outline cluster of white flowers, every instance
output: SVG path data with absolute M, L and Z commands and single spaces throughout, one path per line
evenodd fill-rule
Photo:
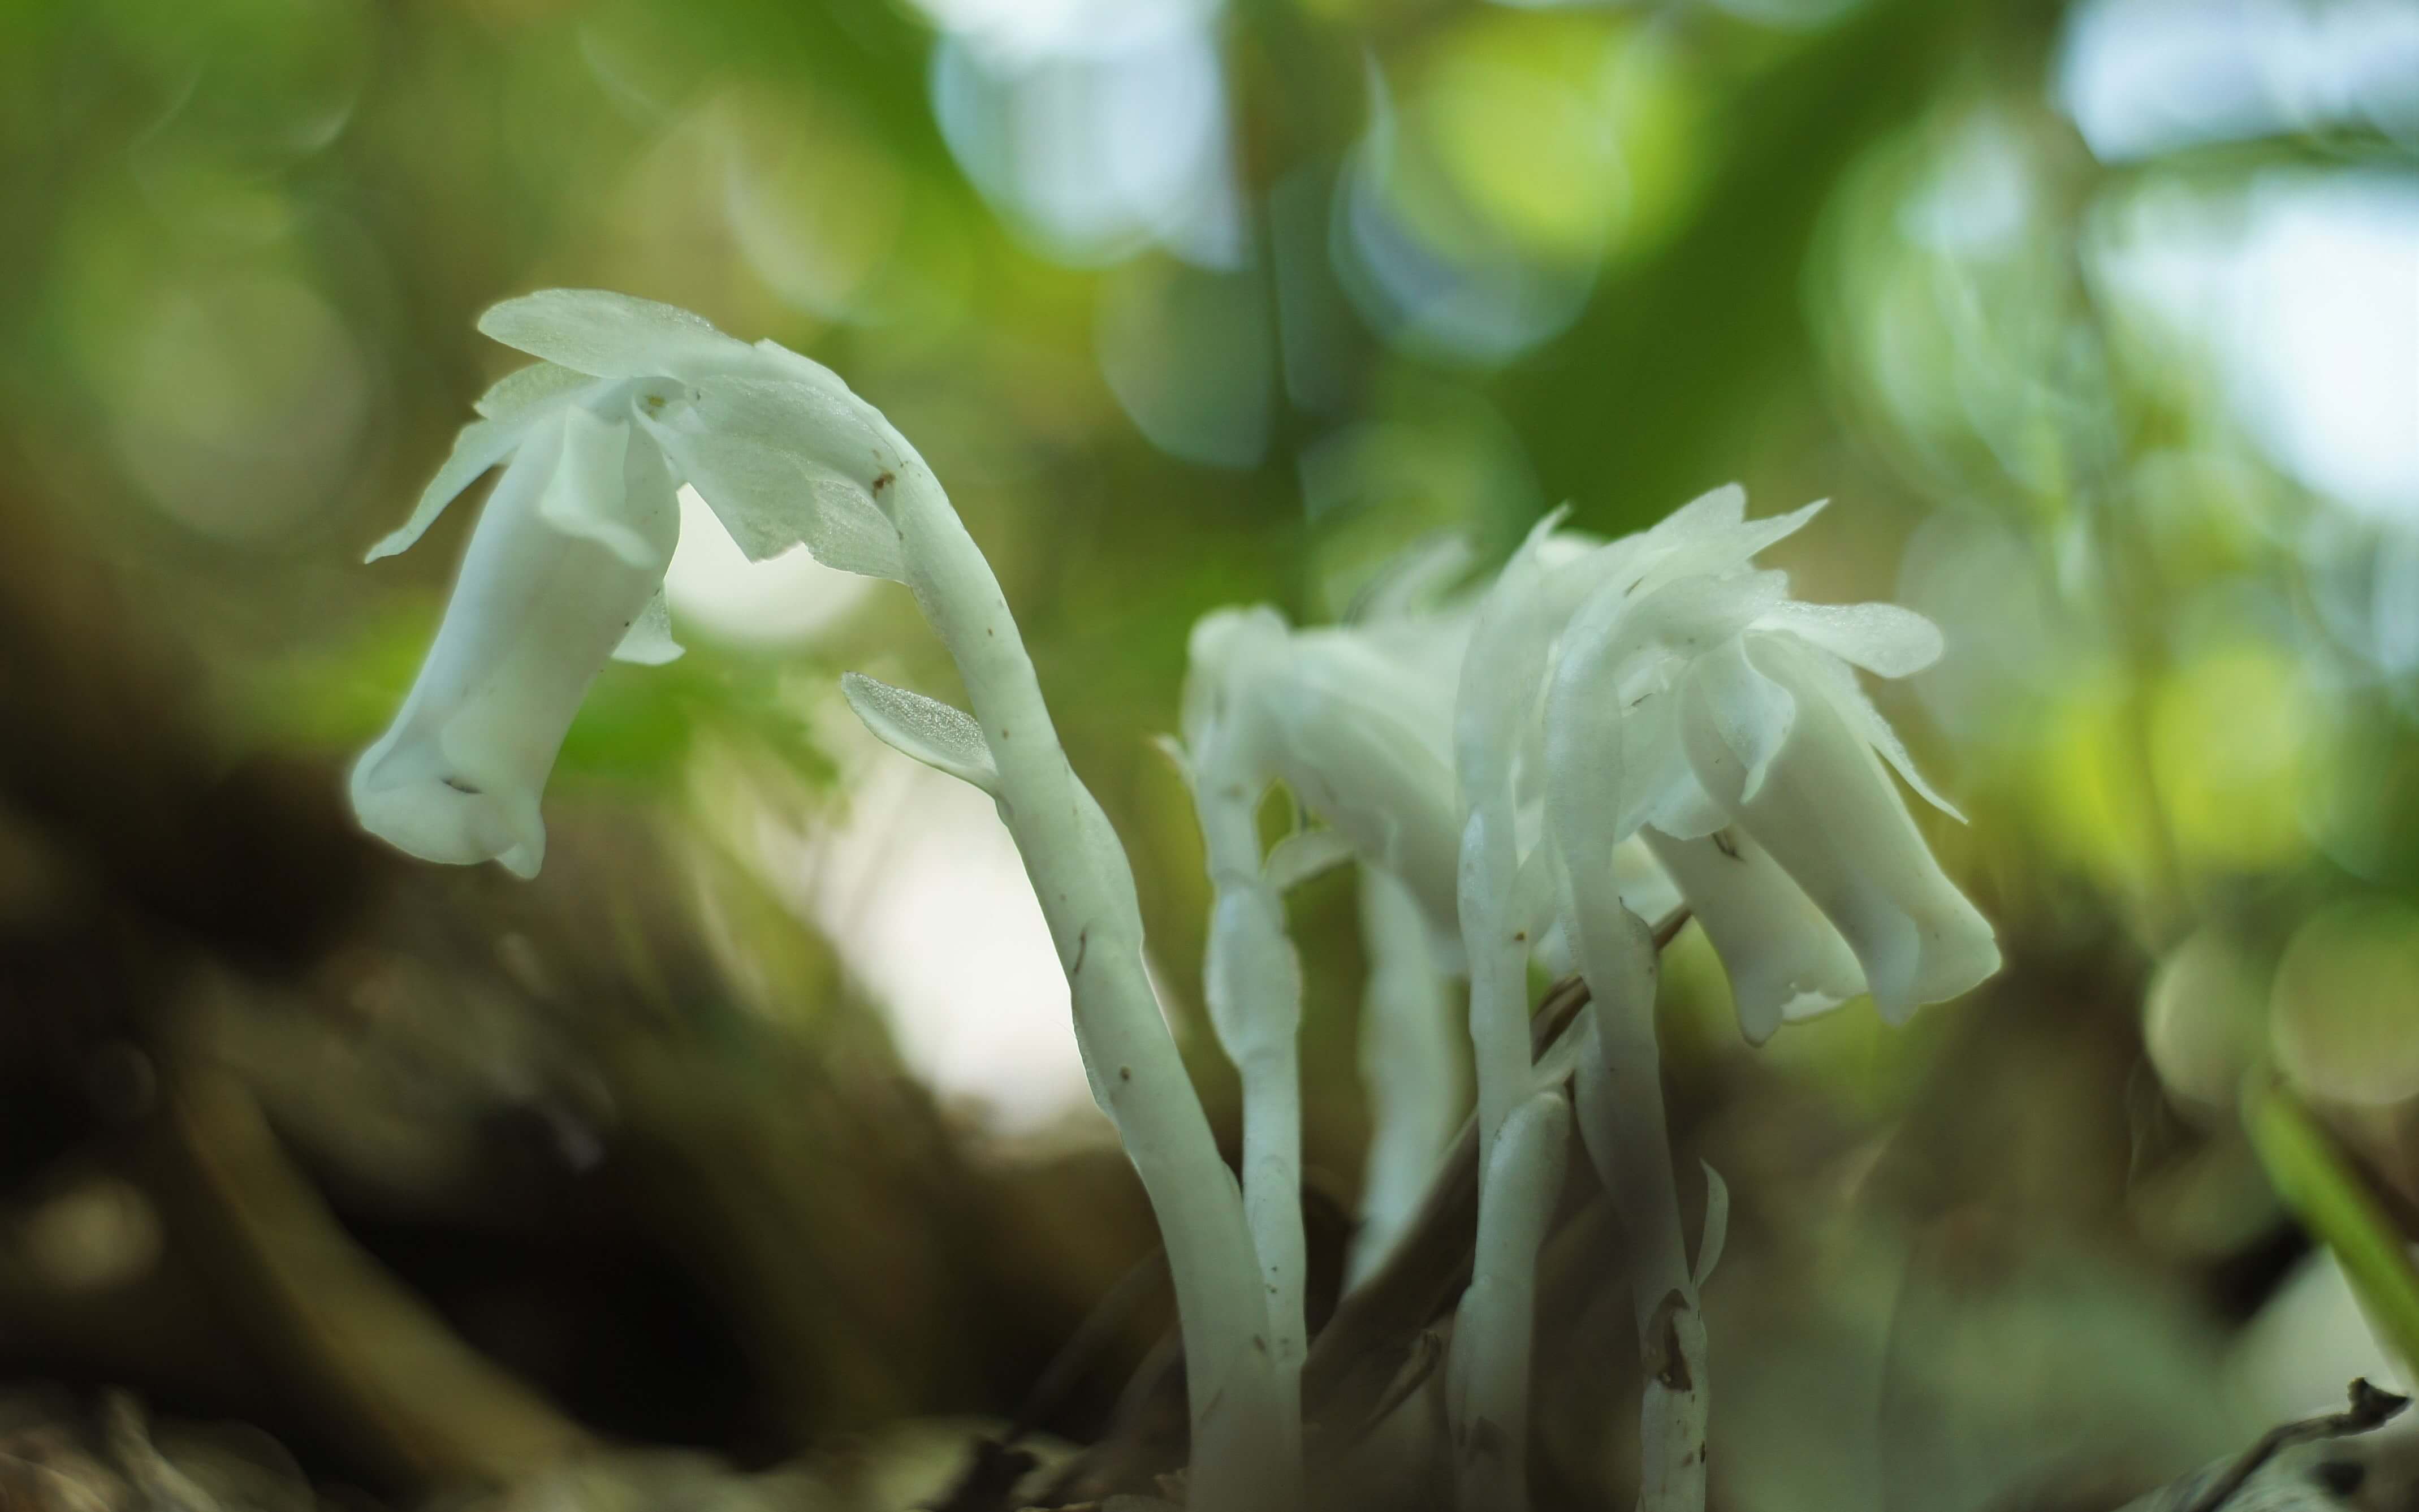
M 1685 902 L 1727 967 L 1744 1037 L 1759 1044 L 1781 1025 L 1869 993 L 1888 1021 L 1969 990 L 1999 965 L 1993 931 L 1936 864 L 1889 773 L 1949 813 L 1857 682 L 1856 669 L 1902 677 L 1938 657 L 1939 633 L 1920 616 L 1887 605 L 1820 606 L 1791 599 L 1785 574 L 1754 568 L 1755 554 L 1806 524 L 1822 506 L 1750 522 L 1735 486 L 1699 498 L 1651 530 L 1608 543 L 1544 521 L 1494 578 L 1455 596 L 1436 593 L 1438 555 L 1425 555 L 1350 625 L 1296 630 L 1271 608 L 1219 609 L 1196 625 L 1185 707 L 1186 754 L 1221 898 L 1210 930 L 1210 979 L 1277 978 L 1231 958 L 1284 951 L 1284 982 L 1298 980 L 1272 891 L 1308 867 L 1259 860 L 1248 816 L 1274 780 L 1322 824 L 1284 845 L 1318 865 L 1348 852 L 1413 899 L 1433 937 L 1432 963 L 1468 975 L 1484 1170 L 1479 1249 L 1497 1268 L 1482 1319 L 1464 1318 L 1453 1402 L 1463 1426 L 1524 1419 L 1527 1314 L 1502 1319 L 1503 1298 L 1528 1294 L 1501 1270 L 1533 1258 L 1564 1151 L 1537 1131 L 1569 1126 L 1559 1080 L 1532 1062 L 1528 967 L 1577 964 L 1596 995 L 1579 1059 L 1579 1127 L 1635 1250 L 1641 1346 L 1668 1351 L 1655 1326 L 1702 1346 L 1696 1293 L 1719 1241 L 1709 1233 L 1692 1267 L 1681 1234 L 1656 1064 L 1653 949 L 1645 919 Z M 1657 1510 L 1703 1506 L 1703 1359 L 1685 1393 L 1647 1385 L 1647 1505 Z M 1433 1026 L 1401 1016 L 1440 1012 L 1433 993 L 1371 996 L 1364 1062 L 1437 1087 Z M 1463 1501 L 1471 1507 L 1523 1505 L 1518 1448 L 1495 1432 L 1457 1432 Z M 1436 1100 L 1379 1096 L 1374 1149 L 1440 1149 Z M 1403 1218 L 1400 1179 L 1370 1189 L 1364 1243 L 1382 1247 Z M 1255 887 L 1254 930 L 1235 928 L 1230 897 Z M 1289 997 L 1261 1033 L 1291 1036 L 1300 1010 Z M 1246 1108 L 1275 1104 L 1290 1088 L 1265 1088 Z M 1270 1115 L 1292 1139 L 1298 1111 Z M 1524 1137 L 1498 1139 L 1520 1109 Z M 1372 970 L 1400 971 L 1400 945 Z
M 1423 555 L 1343 626 L 1297 629 L 1269 608 L 1217 610 L 1195 626 L 1178 755 L 1195 796 L 1215 897 L 1204 975 L 1213 1025 L 1244 1076 L 1246 1160 L 1240 1192 L 1223 1163 L 1142 968 L 1140 920 L 1124 850 L 1065 759 L 1000 587 L 915 449 L 829 370 L 769 342 L 748 346 L 672 307 L 601 292 L 554 290 L 497 305 L 480 329 L 540 360 L 490 390 L 407 524 L 370 554 L 402 551 L 480 474 L 506 465 L 475 529 L 444 625 L 394 725 L 354 766 L 350 794 L 363 825 L 416 856 L 536 872 L 545 850 L 539 797 L 572 717 L 605 660 L 675 656 L 661 590 L 680 523 L 674 490 L 690 484 L 751 558 L 804 545 L 829 566 L 906 581 L 963 674 L 972 712 L 852 674 L 846 696 L 883 740 L 993 795 L 1023 854 L 1069 978 L 1086 1067 L 1152 1199 L 1175 1274 L 1194 1417 L 1191 1504 L 1207 1512 L 1288 1507 L 1302 1495 L 1299 1379 L 1304 1353 L 1298 1041 L 1302 981 L 1281 900 L 1291 884 L 1348 856 L 1361 863 L 1372 972 L 1364 1056 L 1379 1120 L 1356 1277 L 1383 1262 L 1457 1116 L 1443 979 L 1467 975 L 1484 1171 L 1475 1276 L 1451 1369 L 1457 1488 L 1467 1512 L 1525 1506 L 1522 1446 L 1535 1262 L 1576 1125 L 1630 1240 L 1642 1350 L 1689 1367 L 1647 1371 L 1644 1455 L 1647 1512 L 1698 1512 L 1703 1504 L 1703 1344 L 1696 1294 L 1719 1248 L 1719 1181 L 1693 1266 L 1685 1254 L 1656 1062 L 1651 918 L 1684 899 L 1728 967 L 1747 1038 L 1869 992 L 1888 1019 L 1967 990 L 1998 965 L 1992 931 L 1935 864 L 1887 770 L 1944 810 L 1857 683 L 1854 668 L 1900 677 L 1939 655 L 1930 623 L 1889 606 L 1807 606 L 1751 559 L 1816 512 L 1749 522 L 1736 487 L 1707 494 L 1646 532 L 1606 543 L 1545 521 L 1496 576 L 1450 594 L 1462 556 Z M 1526 973 L 1533 961 L 1583 972 L 1596 1001 L 1549 1067 L 1531 1056 Z M 1280 782 L 1316 822 L 1262 854 L 1257 811 Z
M 510 461 L 477 525 L 442 629 L 394 726 L 355 764 L 351 799 L 364 826 L 415 856 L 459 864 L 493 859 L 526 877 L 544 856 L 539 796 L 578 703 L 609 656 L 661 661 L 675 654 L 659 596 L 678 525 L 674 487 L 689 483 L 752 559 L 802 544 L 828 566 L 905 581 L 959 668 L 973 712 L 852 674 L 843 690 L 876 735 L 993 795 L 1019 846 L 1069 980 L 1086 1070 L 1153 1204 L 1175 1279 L 1185 1348 L 1194 1452 L 1192 1502 L 1205 1512 L 1264 1512 L 1301 1502 L 1298 1415 L 1271 1360 L 1267 1307 L 1242 1205 L 1144 971 L 1140 918 L 1125 853 L 1098 805 L 1069 766 L 1005 595 L 925 462 L 886 419 L 825 368 L 769 342 L 748 347 L 677 308 L 601 291 L 552 290 L 501 303 L 480 319 L 483 332 L 542 359 L 492 389 L 405 528 L 371 552 L 373 560 L 408 547 L 452 500 L 491 467 Z

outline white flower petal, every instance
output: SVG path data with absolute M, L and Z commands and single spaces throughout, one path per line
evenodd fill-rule
M 1677 839 L 1651 827 L 1641 832 L 1644 844 L 1676 883 L 1729 976 L 1741 1031 L 1749 1043 L 1762 1044 L 1784 1021 L 1833 1008 L 1866 990 L 1861 971 L 1844 938 L 1753 838 L 1733 827 L 1694 840 Z
M 1264 702 L 1277 774 L 1309 812 L 1348 838 L 1358 854 L 1393 872 L 1413 890 L 1432 918 L 1441 922 L 1455 918 L 1453 893 L 1458 862 L 1460 824 L 1451 768 L 1435 755 L 1417 729 L 1380 704 L 1344 705 L 1312 685 L 1289 684 L 1268 689 Z
M 1742 642 L 1733 638 L 1720 648 L 1695 659 L 1690 672 L 1703 692 L 1703 706 L 1712 722 L 1714 733 L 1740 762 L 1745 771 L 1743 800 L 1753 800 L 1763 785 L 1771 763 L 1788 738 L 1796 714 L 1795 698 L 1750 664 Z
M 481 515 L 440 631 L 392 729 L 356 763 L 349 783 L 351 801 L 365 828 L 422 859 L 462 864 L 495 858 L 520 875 L 533 874 L 543 857 L 545 840 L 538 801 L 562 740 L 592 680 L 660 588 L 662 573 L 634 567 L 592 539 L 565 534 L 543 518 L 539 509 L 562 455 L 566 421 L 558 409 L 538 419 Z M 665 493 L 662 519 L 637 526 L 668 536 L 678 527 Z
M 489 469 L 505 459 L 521 442 L 530 424 L 517 416 L 509 420 L 480 420 L 466 425 L 457 435 L 450 455 L 423 492 L 406 524 L 376 544 L 363 559 L 371 563 L 400 552 L 416 543 L 451 502 Z
M 892 748 L 997 796 L 1001 781 L 994 756 L 978 723 L 972 716 L 947 703 L 854 671 L 841 677 L 842 695 L 870 731 Z
M 756 361 L 748 371 L 758 376 L 805 384 L 855 406 L 861 404 L 843 378 L 835 370 L 768 338 L 756 342 L 752 348 Z M 879 414 L 866 406 L 866 413 Z
M 1513 788 L 1519 752 L 1534 744 L 1553 643 L 1573 613 L 1600 584 L 1609 555 L 1622 550 L 1622 542 L 1590 547 L 1576 556 L 1567 555 L 1553 529 L 1567 511 L 1556 510 L 1541 520 L 1508 562 L 1481 604 L 1458 678 L 1454 707 L 1454 754 L 1464 793 L 1471 802 L 1484 802 Z
M 747 363 L 752 349 L 692 313 L 671 305 L 604 290 L 547 289 L 501 302 L 479 316 L 478 329 L 492 339 L 578 372 L 600 378 L 689 377 Z
M 1706 528 L 1685 535 L 1660 539 L 1652 532 L 1638 539 L 1624 565 L 1636 583 L 1631 592 L 1641 596 L 1686 578 L 1697 576 L 1725 577 L 1737 571 L 1764 549 L 1801 529 L 1826 506 L 1827 501 L 1818 501 L 1792 513 L 1716 529 Z
M 695 423 L 715 433 L 796 454 L 802 462 L 855 483 L 871 493 L 886 473 L 894 476 L 907 463 L 901 448 L 872 410 L 832 375 L 828 383 L 777 371 L 708 376 L 696 381 Z M 794 362 L 813 370 L 810 361 L 784 351 Z
M 1602 592 L 1572 625 L 1569 640 L 1598 632 L 1612 637 L 1617 686 L 1634 698 L 1641 686 L 1658 686 L 1671 680 L 1664 675 L 1641 685 L 1638 674 L 1641 662 L 1703 657 L 1735 643 L 1743 631 L 1786 601 L 1788 584 L 1785 573 L 1747 571 L 1687 576 L 1623 591 L 1619 596 Z M 1608 605 L 1613 611 L 1608 622 L 1600 613 Z
M 684 655 L 684 649 L 673 638 L 667 597 L 660 587 L 642 609 L 612 654 L 612 660 L 634 664 L 652 666 L 667 664 Z
M 496 381 L 472 406 L 480 416 L 493 420 L 505 420 L 547 403 L 592 388 L 601 390 L 610 382 L 555 363 L 544 361 L 516 370 Z
M 1918 1004 L 1957 996 L 1996 970 L 2000 957 L 1989 926 L 1940 870 L 1866 738 L 1831 696 L 1816 653 L 1780 637 L 1761 637 L 1752 652 L 1759 668 L 1795 695 L 1798 714 L 1789 740 L 1771 764 L 1766 782 L 1753 799 L 1743 798 L 1745 765 L 1717 735 L 1702 685 L 1690 682 L 1680 725 L 1687 758 L 1709 795 L 1733 809 L 1740 829 L 1762 845 L 1837 928 L 1854 949 L 1880 1011 L 1891 1023 L 1904 1020 Z
M 1777 606 L 1760 624 L 1759 628 L 1785 630 L 1819 648 L 1884 677 L 1898 678 L 1918 671 L 1937 661 L 1945 649 L 1939 628 L 1925 616 L 1899 606 L 1882 603 L 1833 605 L 1788 601 Z
M 1672 547 L 1690 540 L 1724 534 L 1744 522 L 1748 498 L 1742 486 L 1734 482 L 1712 489 L 1678 508 L 1645 532 L 1645 541 L 1657 548 Z
M 1845 664 L 1827 653 L 1814 651 L 1803 655 L 1802 660 L 1821 681 L 1842 713 L 1907 784 L 1927 803 L 1963 824 L 1966 817 L 1922 777 L 1899 735 L 1871 700 L 1853 672 Z
M 641 413 L 639 418 L 682 476 L 691 483 L 749 560 L 763 562 L 802 544 L 824 564 L 845 571 L 899 581 L 905 571 L 898 534 L 864 486 L 812 464 L 794 452 L 742 437 L 665 424 Z
M 565 533 L 594 541 L 633 567 L 661 574 L 668 565 L 673 540 L 640 529 L 662 519 L 662 500 L 646 500 L 634 508 L 628 484 L 632 427 L 627 421 L 604 422 L 584 408 L 574 406 L 564 409 L 562 454 L 538 507 L 542 519 Z

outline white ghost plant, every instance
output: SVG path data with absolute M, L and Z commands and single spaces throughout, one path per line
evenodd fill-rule
M 1178 1297 L 1194 1423 L 1189 1503 L 1206 1512 L 1263 1512 L 1300 1504 L 1299 1431 L 1271 1367 L 1268 1316 L 1241 1203 L 1144 972 L 1140 917 L 1126 855 L 1098 804 L 1070 768 L 1004 594 L 928 466 L 889 423 L 826 368 L 768 342 L 750 346 L 674 307 L 601 291 L 551 290 L 499 304 L 479 321 L 483 332 L 542 359 L 492 388 L 407 525 L 372 552 L 373 559 L 408 548 L 452 500 L 489 468 L 510 461 L 478 527 L 438 641 L 394 727 L 355 766 L 351 796 L 365 827 L 424 859 L 467 863 L 494 858 L 529 876 L 544 855 L 538 800 L 562 735 L 591 679 L 618 647 L 641 660 L 673 655 L 658 595 L 677 529 L 674 488 L 690 483 L 752 559 L 804 544 L 826 565 L 905 581 L 959 667 L 973 713 L 861 677 L 843 680 L 851 703 L 884 740 L 992 794 L 1019 846 L 1071 984 L 1077 1035 L 1092 1088 L 1141 1177 L 1162 1230 Z
M 1883 756 L 1940 807 L 1857 683 L 1849 663 L 1901 676 L 1936 658 L 1940 637 L 1928 621 L 1892 606 L 1816 607 L 1790 600 L 1785 575 L 1752 568 L 1753 554 L 1810 520 L 1819 504 L 1773 520 L 1746 521 L 1744 494 L 1733 486 L 1704 496 L 1655 528 L 1573 563 L 1588 588 L 1559 634 L 1545 700 L 1547 827 L 1554 837 L 1558 910 L 1593 995 L 1579 1088 L 1579 1128 L 1627 1235 L 1644 1373 L 1642 1462 L 1649 1512 L 1700 1512 L 1707 1394 L 1698 1293 L 1718 1243 L 1709 1232 L 1693 1267 L 1685 1250 L 1662 1103 L 1654 1015 L 1656 956 L 1646 923 L 1624 905 L 1613 863 L 1616 846 L 1643 834 L 1701 920 L 1731 975 L 1744 1034 L 1760 1041 L 1787 1016 L 1828 1008 L 1865 989 L 1890 1020 L 1972 988 L 1999 965 L 1992 930 L 1936 865 L 1883 764 Z
M 881 739 L 989 793 L 1018 843 L 1068 977 L 1086 1072 L 1151 1197 L 1176 1281 L 1194 1422 L 1188 1504 L 1203 1512 L 1258 1512 L 1301 1504 L 1300 970 L 1281 909 L 1289 884 L 1348 856 L 1364 865 L 1373 1019 L 1440 1013 L 1439 968 L 1467 968 L 1483 1148 L 1476 1275 L 1454 1340 L 1450 1406 L 1464 1512 L 1523 1506 L 1522 1467 L 1495 1436 L 1525 1421 L 1535 1270 L 1574 1121 L 1628 1237 L 1645 1373 L 1644 1512 L 1703 1512 L 1706 1390 L 1699 1293 L 1718 1252 L 1725 1198 L 1710 1171 L 1707 1227 L 1691 1265 L 1681 1235 L 1652 1017 L 1656 964 L 1642 898 L 1676 886 L 1728 968 L 1747 1039 L 1867 991 L 1890 1020 L 1974 986 L 1999 964 L 1992 931 L 1935 864 L 1889 773 L 1944 810 L 1856 682 L 1855 669 L 1903 676 L 1938 655 L 1937 631 L 1903 609 L 1800 605 L 1751 558 L 1815 513 L 1749 522 L 1737 488 L 1707 494 L 1648 532 L 1605 543 L 1543 524 L 1480 593 L 1440 608 L 1404 591 L 1355 625 L 1298 630 L 1270 609 L 1216 611 L 1194 631 L 1179 756 L 1195 796 L 1215 894 L 1206 968 L 1213 1022 L 1246 1082 L 1246 1185 L 1226 1170 L 1143 969 L 1141 920 L 1124 849 L 1066 759 L 998 582 L 916 449 L 831 371 L 770 343 L 747 345 L 675 308 L 598 291 L 554 290 L 497 305 L 480 329 L 541 359 L 491 389 L 408 523 L 371 555 L 403 550 L 479 475 L 502 463 L 435 645 L 393 727 L 355 765 L 351 797 L 365 826 L 417 856 L 535 872 L 544 854 L 540 795 L 571 717 L 606 659 L 673 656 L 660 590 L 680 524 L 674 490 L 691 484 L 751 558 L 803 545 L 829 565 L 905 581 L 961 671 L 972 712 L 852 673 L 843 691 Z M 1387 1214 L 1406 1209 L 1452 1098 L 1432 1025 L 1375 1025 L 1364 1057 L 1388 1132 Z M 1527 968 L 1574 957 L 1595 1002 L 1545 1069 L 1530 1057 Z M 1256 811 L 1279 781 L 1320 822 L 1261 854 Z

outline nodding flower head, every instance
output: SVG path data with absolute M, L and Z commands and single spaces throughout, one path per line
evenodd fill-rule
M 1194 627 L 1182 709 L 1188 775 L 1195 784 L 1237 787 L 1254 803 L 1271 781 L 1283 781 L 1305 810 L 1327 825 L 1352 853 L 1397 875 L 1410 887 L 1441 935 L 1452 934 L 1458 819 L 1451 749 L 1452 702 L 1469 616 L 1460 609 L 1388 609 L 1348 625 L 1296 629 L 1272 607 L 1214 609 Z
M 498 304 L 479 321 L 484 333 L 542 359 L 494 385 L 404 526 L 371 550 L 371 561 L 408 548 L 457 495 L 494 466 L 505 469 L 476 524 L 440 632 L 394 724 L 353 766 L 349 796 L 364 827 L 415 856 L 447 863 L 497 860 L 522 877 L 538 871 L 546 841 L 538 803 L 560 746 L 591 682 L 609 657 L 654 663 L 676 656 L 661 590 L 679 531 L 678 486 L 691 484 L 750 558 L 763 559 L 802 543 L 827 564 L 874 576 L 900 577 L 899 539 L 879 501 L 903 463 L 897 437 L 826 368 L 768 342 L 750 347 L 674 307 L 600 291 L 550 290 Z
M 1562 631 L 1547 708 L 1549 809 L 1582 835 L 1561 834 L 1568 865 L 1590 861 L 1602 842 L 1641 834 L 1689 902 L 1731 974 L 1744 1032 L 1760 1041 L 1785 1018 L 1822 1011 L 1867 989 L 1890 1021 L 1972 988 L 1997 969 L 2000 957 L 1991 928 L 1938 867 L 1889 774 L 1892 768 L 1927 802 L 1956 813 L 1918 774 L 1903 745 L 1857 683 L 1856 668 L 1896 678 L 1928 666 L 1942 651 L 1938 630 L 1919 615 L 1889 605 L 1823 606 L 1791 600 L 1785 574 L 1752 569 L 1751 555 L 1810 520 L 1819 504 L 1773 520 L 1745 521 L 1745 495 L 1733 486 L 1704 497 L 1656 527 L 1560 569 L 1587 575 L 1587 594 Z

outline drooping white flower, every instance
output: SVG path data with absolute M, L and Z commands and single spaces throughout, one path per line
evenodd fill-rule
M 1449 738 L 1452 693 L 1466 629 L 1466 617 L 1442 615 L 1391 617 L 1355 625 L 1294 628 L 1271 607 L 1216 609 L 1197 622 L 1192 633 L 1183 719 L 1188 758 L 1200 782 L 1218 771 L 1250 773 L 1255 793 L 1278 780 L 1340 841 L 1323 858 L 1358 855 L 1402 879 L 1441 931 L 1451 927 L 1457 812 Z
M 505 468 L 476 525 L 441 630 L 394 724 L 354 765 L 349 792 L 360 821 L 374 833 L 422 859 L 464 864 L 495 858 L 522 877 L 539 870 L 546 840 L 538 801 L 562 740 L 590 683 L 609 657 L 657 663 L 676 656 L 661 589 L 679 531 L 678 486 L 692 484 L 748 556 L 759 561 L 802 543 L 828 565 L 886 578 L 901 576 L 899 537 L 874 499 L 901 463 L 895 444 L 829 369 L 769 342 L 750 346 L 674 307 L 601 291 L 552 290 L 495 305 L 479 322 L 485 334 L 543 360 L 504 378 L 486 393 L 406 524 L 370 551 L 371 561 L 407 549 L 474 480 L 501 462 Z
M 1918 774 L 1901 743 L 1857 685 L 1855 668 L 1895 678 L 1926 667 L 1941 653 L 1939 632 L 1922 617 L 1889 605 L 1817 606 L 1789 599 L 1785 575 L 1751 568 L 1752 552 L 1805 524 L 1819 505 L 1773 520 L 1746 522 L 1742 492 L 1720 489 L 1591 564 L 1590 592 L 1563 631 L 1547 710 L 1559 773 L 1606 822 L 1593 843 L 1641 835 L 1688 900 L 1731 974 L 1744 1033 L 1759 1041 L 1781 1023 L 1869 991 L 1890 1022 L 1972 988 L 1998 968 L 1992 929 L 1938 867 L 1889 775 L 1892 768 L 1927 801 L 1956 813 Z M 1603 862 L 1565 852 L 1571 867 Z

